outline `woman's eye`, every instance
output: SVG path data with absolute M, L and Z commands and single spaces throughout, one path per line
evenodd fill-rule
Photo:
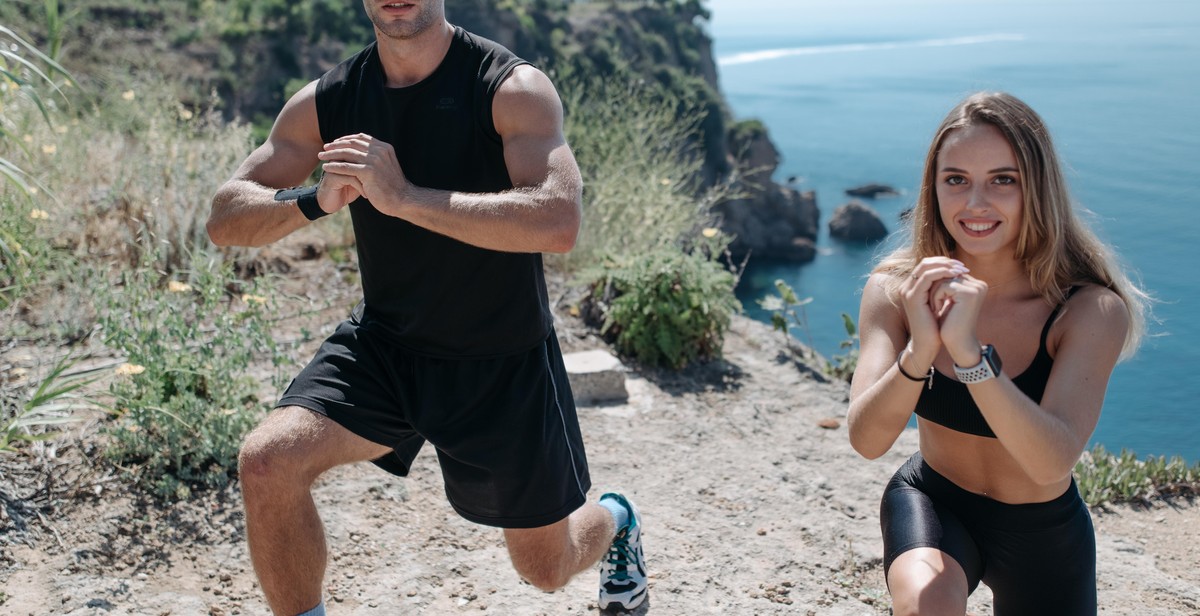
M 964 177 L 957 175 L 952 176 L 948 176 L 945 180 L 946 184 L 954 186 L 961 185 L 966 183 L 966 179 Z
M 1002 185 L 1009 185 L 1016 184 L 1017 182 L 1016 178 L 1011 176 L 998 176 L 994 179 L 994 183 Z

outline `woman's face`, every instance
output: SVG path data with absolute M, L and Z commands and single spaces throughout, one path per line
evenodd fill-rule
M 935 186 L 941 220 L 956 244 L 956 252 L 979 256 L 1013 253 L 1023 219 L 1022 181 L 1014 152 L 999 129 L 989 124 L 978 124 L 952 130 L 945 138 L 937 158 Z

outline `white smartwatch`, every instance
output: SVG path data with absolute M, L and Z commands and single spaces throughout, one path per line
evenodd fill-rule
M 1001 371 L 1001 359 L 991 344 L 981 346 L 981 360 L 977 365 L 967 368 L 963 368 L 955 364 L 954 371 L 958 380 L 965 384 L 980 383 L 999 376 Z

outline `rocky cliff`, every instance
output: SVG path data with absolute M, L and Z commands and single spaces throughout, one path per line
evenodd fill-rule
M 610 75 L 623 68 L 655 80 L 669 91 L 683 92 L 698 98 L 706 115 L 699 128 L 704 155 L 701 188 L 721 182 L 733 182 L 734 199 L 715 206 L 723 229 L 736 237 L 730 248 L 737 260 L 749 255 L 754 258 L 807 262 L 814 258 L 819 214 L 813 192 L 798 192 L 771 180 L 780 158 L 763 124 L 753 121 L 735 123 L 720 91 L 712 41 L 704 29 L 710 15 L 699 0 L 661 0 L 641 2 L 501 3 L 478 0 L 447 0 L 447 15 L 452 21 L 501 43 L 552 72 Z

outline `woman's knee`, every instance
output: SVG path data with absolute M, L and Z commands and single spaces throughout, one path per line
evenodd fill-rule
M 965 613 L 969 591 L 968 579 L 962 569 L 954 559 L 936 549 L 925 548 L 903 553 L 892 565 L 888 572 L 887 579 L 893 605 L 892 609 L 895 616 L 914 615 L 951 615 L 960 616 Z

